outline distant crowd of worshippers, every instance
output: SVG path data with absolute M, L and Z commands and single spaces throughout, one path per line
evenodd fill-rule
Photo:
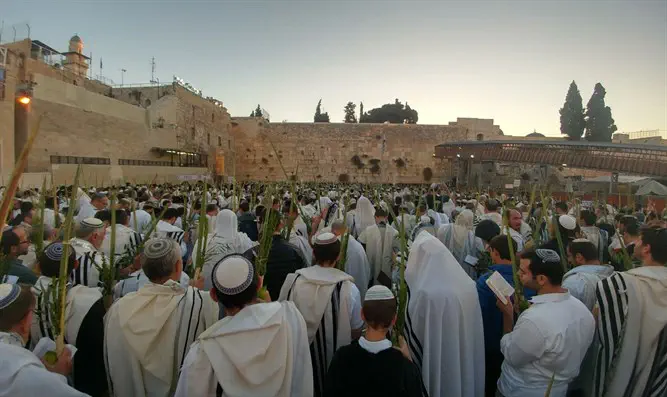
M 434 184 L 428 189 L 355 185 L 327 186 L 325 193 L 308 187 L 274 189 L 260 184 L 207 189 L 205 201 L 201 185 L 127 186 L 117 190 L 115 209 L 110 207 L 108 189 L 79 190 L 73 203 L 63 186 L 55 197 L 46 197 L 42 228 L 33 227 L 39 214 L 37 189 L 22 192 L 16 197 L 8 226 L 2 233 L 0 260 L 7 273 L 0 287 L 0 396 L 300 396 L 553 396 L 665 396 L 667 392 L 667 223 L 651 205 L 617 209 L 610 205 L 560 201 L 546 204 L 493 194 L 465 195 Z M 56 336 L 50 308 L 54 297 L 48 292 L 63 260 L 67 263 L 66 348 L 53 365 L 43 357 Z M 114 251 L 120 277 L 113 290 L 113 304 L 107 308 L 102 299 L 100 267 Z M 258 243 L 262 233 L 273 233 L 264 276 L 258 274 Z M 74 237 L 69 241 L 69 256 L 65 258 L 61 227 L 69 210 L 75 213 Z M 501 278 L 521 295 L 500 296 L 493 281 Z M 199 280 L 191 279 L 194 262 L 204 262 Z M 272 214 L 280 220 L 273 231 L 263 226 Z M 199 222 L 208 222 L 208 236 L 197 236 Z M 206 239 L 205 258 L 197 258 L 202 237 Z M 32 242 L 43 239 L 45 248 L 39 253 Z M 116 227 L 113 251 L 110 228 Z M 404 288 L 406 302 L 396 299 Z M 344 269 L 336 265 L 345 254 Z M 404 324 L 396 336 L 396 322 Z

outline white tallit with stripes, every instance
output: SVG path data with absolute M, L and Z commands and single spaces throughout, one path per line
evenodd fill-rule
M 90 288 L 80 285 L 74 286 L 68 285 L 67 290 L 65 320 L 65 341 L 70 344 L 76 345 L 79 330 L 84 319 L 90 309 L 98 300 L 102 298 L 101 292 L 96 288 Z M 52 281 L 49 277 L 41 276 L 33 287 L 32 290 L 36 298 L 35 314 L 31 326 L 31 345 L 33 349 L 42 337 L 47 337 L 55 340 L 56 336 L 51 325 L 60 320 L 51 318 L 51 313 L 49 309 L 53 302 L 50 293 L 50 289 Z
M 105 343 L 104 350 L 107 373 L 111 394 L 118 397 L 131 396 L 137 397 L 168 396 L 174 393 L 178 378 L 178 373 L 189 347 L 203 331 L 217 321 L 219 310 L 217 304 L 210 298 L 209 294 L 192 287 L 185 289 L 172 279 L 162 284 L 148 283 L 136 292 L 128 294 L 113 304 L 109 310 L 105 319 Z
M 128 255 L 134 257 L 142 240 L 141 235 L 125 225 L 119 224 L 114 225 L 116 229 L 115 242 L 115 252 L 116 262 L 122 258 L 128 256 Z M 106 233 L 100 249 L 107 257 L 110 257 L 111 251 L 111 225 L 106 229 Z
M 184 238 L 185 232 L 180 228 L 162 220 L 159 220 L 151 237 L 156 236 L 162 238 L 169 238 L 174 240 L 180 244 L 182 256 L 183 254 L 184 258 L 187 252 L 187 247 Z
M 654 397 L 665 396 L 667 387 L 667 268 L 660 266 L 648 266 L 633 269 L 623 273 L 617 273 L 599 282 L 597 286 L 597 302 L 599 306 L 598 335 L 600 344 L 598 348 L 594 395 L 609 397 Z
M 404 333 L 414 362 L 421 371 L 424 387 L 424 395 L 439 396 L 482 397 L 484 393 L 484 343 L 482 317 L 475 282 L 467 275 L 447 248 L 435 237 L 428 233 L 419 233 L 413 243 L 406 266 L 405 277 L 407 288 L 407 302 Z
M 71 247 L 75 249 L 78 266 L 71 274 L 70 279 L 73 285 L 81 285 L 89 287 L 98 287 L 100 283 L 100 273 L 97 267 L 102 267 L 106 259 L 108 262 L 108 257 L 105 257 L 103 253 L 98 251 L 92 244 L 87 241 L 77 238 L 70 239 Z
M 308 338 L 313 366 L 313 377 L 316 395 L 320 395 L 327 369 L 337 349 L 351 343 L 351 329 L 349 307 L 350 289 L 354 279 L 346 273 L 334 268 L 326 268 L 317 265 L 301 269 L 288 275 L 280 291 L 279 301 L 292 301 L 302 314 L 306 323 Z

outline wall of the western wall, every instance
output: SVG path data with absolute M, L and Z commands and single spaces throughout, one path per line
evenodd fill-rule
M 76 156 L 109 158 L 112 166 L 118 166 L 118 159 L 130 159 L 157 160 L 157 156 L 150 151 L 151 147 L 158 146 L 162 147 L 176 143 L 174 129 L 152 129 L 149 124 L 146 109 L 124 103 L 89 91 L 82 87 L 69 84 L 40 75 L 35 75 L 36 85 L 34 89 L 32 106 L 31 125 L 35 122 L 37 116 L 44 113 L 39 134 L 29 157 L 27 172 L 44 172 L 50 170 L 50 156 Z
M 460 126 L 317 123 L 269 123 L 260 118 L 235 118 L 232 123 L 232 132 L 235 142 L 235 174 L 238 179 L 251 180 L 280 180 L 285 178 L 270 142 L 272 142 L 288 174 L 294 173 L 298 167 L 298 178 L 305 181 L 339 181 L 347 178 L 351 182 L 390 183 L 421 183 L 429 181 L 442 181 L 452 173 L 450 162 L 433 157 L 434 146 L 441 143 L 466 139 L 466 129 Z M 431 179 L 423 176 L 427 167 L 432 173 Z M 356 155 L 361 162 L 352 162 Z

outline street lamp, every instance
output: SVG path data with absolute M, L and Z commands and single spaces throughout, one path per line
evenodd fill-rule
M 29 96 L 23 95 L 18 98 L 18 102 L 24 105 L 28 105 L 31 103 L 31 99 Z

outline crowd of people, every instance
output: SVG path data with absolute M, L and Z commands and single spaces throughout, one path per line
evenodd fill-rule
M 64 186 L 50 192 L 28 189 L 10 197 L 14 204 L 0 241 L 0 396 L 216 396 L 506 396 L 667 396 L 667 212 L 658 213 L 652 204 L 618 208 L 606 203 L 554 199 L 546 196 L 456 192 L 443 185 L 419 186 L 268 184 L 210 185 L 132 185 L 78 189 L 74 194 Z M 65 328 L 54 318 L 54 287 L 63 263 L 67 265 Z M 104 289 L 104 270 L 113 254 L 116 278 L 110 295 Z M 54 361 L 46 358 L 61 335 L 67 346 Z M 72 238 L 65 240 L 66 214 L 73 216 Z

